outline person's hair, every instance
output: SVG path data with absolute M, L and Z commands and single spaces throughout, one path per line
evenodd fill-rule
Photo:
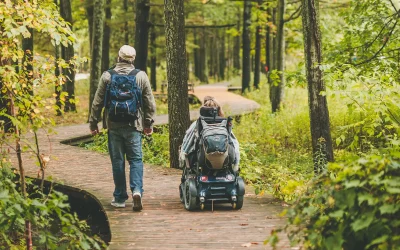
M 129 61 L 124 59 L 120 57 L 118 57 L 118 62 L 120 63 L 124 63 L 133 64 L 133 61 Z
M 224 117 L 224 113 L 221 106 L 220 105 L 215 99 L 215 98 L 210 96 L 206 96 L 204 97 L 203 106 L 206 107 L 213 107 L 218 108 L 218 116 L 223 117 Z

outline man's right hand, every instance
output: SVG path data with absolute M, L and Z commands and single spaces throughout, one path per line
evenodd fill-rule
M 91 134 L 94 136 L 98 134 L 99 132 L 98 128 L 93 129 L 95 130 L 90 129 Z

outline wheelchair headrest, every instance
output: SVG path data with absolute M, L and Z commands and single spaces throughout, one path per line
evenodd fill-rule
M 219 108 L 220 107 L 208 107 L 202 106 L 200 109 L 200 116 L 207 117 L 214 117 L 218 116 Z

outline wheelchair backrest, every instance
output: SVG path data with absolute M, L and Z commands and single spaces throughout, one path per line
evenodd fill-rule
M 198 157 L 200 165 L 204 165 L 212 169 L 221 169 L 228 166 L 233 162 L 232 157 L 234 157 L 232 151 L 233 147 L 231 142 L 230 135 L 231 129 L 230 118 L 217 117 L 217 108 L 201 107 L 204 108 L 203 113 L 201 108 L 200 113 L 201 115 L 198 121 L 199 145 Z M 201 116 L 205 114 L 213 116 Z

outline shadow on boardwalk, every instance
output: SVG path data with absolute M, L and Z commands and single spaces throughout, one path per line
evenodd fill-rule
M 85 190 L 96 196 L 103 206 L 107 214 L 111 228 L 112 236 L 109 249 L 230 249 L 235 248 L 270 249 L 262 243 L 273 229 L 285 222 L 277 216 L 282 210 L 280 204 L 275 202 L 271 196 L 256 196 L 249 186 L 246 187 L 246 193 L 243 207 L 240 211 L 232 210 L 230 204 L 215 205 L 213 213 L 210 207 L 206 207 L 204 211 L 187 212 L 180 203 L 178 187 L 180 180 L 181 171 L 174 169 L 145 165 L 144 174 L 144 192 L 143 203 L 144 209 L 140 212 L 133 212 L 131 208 L 131 199 L 127 201 L 127 207 L 122 209 L 115 209 L 109 204 L 112 198 L 113 184 L 110 161 L 108 155 L 86 150 L 82 148 L 61 144 L 60 141 L 88 134 L 88 124 L 83 124 L 56 128 L 57 133 L 48 140 L 46 136 L 41 136 L 42 149 L 53 156 L 46 173 L 54 179 L 68 185 Z M 257 103 L 228 92 L 225 85 L 208 85 L 195 88 L 195 94 L 201 99 L 210 93 L 218 99 L 224 107 L 228 115 L 236 115 L 245 112 L 250 112 L 259 107 Z M 37 169 L 28 155 L 24 155 L 28 175 L 35 176 Z M 281 241 L 278 249 L 291 249 L 285 236 L 285 240 Z M 158 116 L 156 124 L 165 124 L 168 116 Z M 191 112 L 192 118 L 197 118 L 198 112 Z

